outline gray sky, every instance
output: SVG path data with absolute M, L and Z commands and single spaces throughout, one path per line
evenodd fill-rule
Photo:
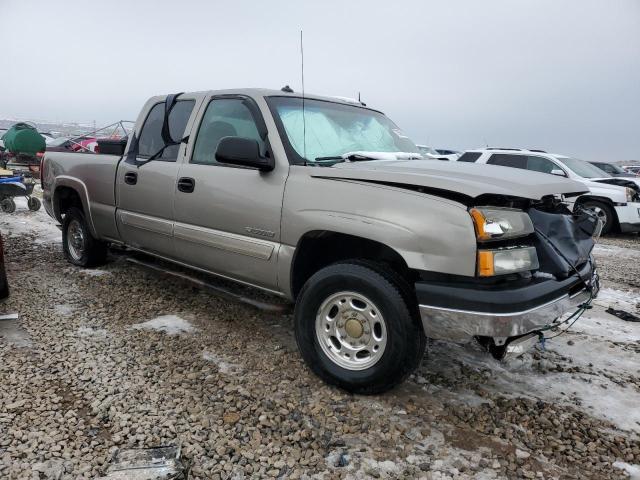
M 66 121 L 107 123 L 120 119 L 134 119 L 143 102 L 151 95 L 180 91 L 242 87 L 300 88 L 299 29 L 304 29 L 306 90 L 313 93 L 356 97 L 359 90 L 366 103 L 385 112 L 418 143 L 464 149 L 485 145 L 542 148 L 587 159 L 621 160 L 640 159 L 640 0 L 564 0 L 316 1 L 127 1 L 113 0 L 94 2 L 67 0 L 0 0 L 0 116 Z

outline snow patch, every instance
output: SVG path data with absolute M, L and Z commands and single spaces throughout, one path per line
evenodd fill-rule
M 593 252 L 596 256 L 600 255 L 605 256 L 611 256 L 629 258 L 640 258 L 640 250 L 638 250 L 616 246 L 610 245 L 596 244 L 593 250 Z
M 224 374 L 237 374 L 242 370 L 240 366 L 236 364 L 227 361 L 221 356 L 212 352 L 204 351 L 202 356 L 204 360 L 212 362 L 216 365 L 219 371 Z
M 640 480 L 640 465 L 632 465 L 625 462 L 620 461 L 616 461 L 612 465 L 616 468 L 623 470 L 628 474 L 631 480 Z
M 86 338 L 92 337 L 95 338 L 106 338 L 108 334 L 107 330 L 103 329 L 88 327 L 79 327 L 76 332 L 79 337 Z
M 165 315 L 147 321 L 142 323 L 132 325 L 129 329 L 144 330 L 151 330 L 162 331 L 169 335 L 175 335 L 183 333 L 190 333 L 196 330 L 188 321 L 176 315 Z
M 67 304 L 58 304 L 60 305 L 55 305 L 54 310 L 56 314 L 64 316 L 69 316 L 73 313 L 74 309 L 75 308 L 71 305 Z
M 507 362 L 497 361 L 475 344 L 461 345 L 445 342 L 434 342 L 429 348 L 429 361 L 424 363 L 421 370 L 451 378 L 459 377 L 461 365 L 484 374 L 486 380 L 484 388 L 495 394 L 536 399 L 572 406 L 586 412 L 594 417 L 609 421 L 624 430 L 637 431 L 640 427 L 640 391 L 624 382 L 617 383 L 612 380 L 625 375 L 636 377 L 640 368 L 640 356 L 633 351 L 610 343 L 615 337 L 624 342 L 632 342 L 640 336 L 640 325 L 628 323 L 595 310 L 593 318 L 588 314 L 582 317 L 567 334 L 546 341 L 546 349 L 551 352 L 539 352 L 543 359 L 535 361 L 531 353 Z M 580 367 L 581 372 L 570 373 L 565 370 L 571 367 Z M 567 344 L 570 339 L 574 345 Z M 425 391 L 433 387 L 426 386 Z
M 81 268 L 80 273 L 87 276 L 96 277 L 107 276 L 112 275 L 111 272 L 105 270 L 95 269 L 82 269 Z
M 43 208 L 35 212 L 29 211 L 27 207 L 27 200 L 23 196 L 14 198 L 16 205 L 16 211 L 10 214 L 4 213 L 0 213 L 0 230 L 2 234 L 19 235 L 30 235 L 35 236 L 35 242 L 39 244 L 54 243 L 61 243 L 62 233 L 56 226 L 56 221 L 49 217 Z
M 609 308 L 620 309 L 628 311 L 632 313 L 637 310 L 637 308 L 640 303 L 640 296 L 637 292 L 629 291 L 624 291 L 608 288 L 602 288 L 599 292 L 597 297 L 593 302 L 594 304 L 604 306 L 602 307 Z

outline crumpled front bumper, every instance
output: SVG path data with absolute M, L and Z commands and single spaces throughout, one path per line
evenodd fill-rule
M 460 287 L 448 287 L 454 291 L 442 292 L 443 285 L 434 286 L 423 282 L 416 283 L 416 290 L 424 332 L 427 337 L 463 343 L 470 341 L 477 336 L 484 336 L 504 339 L 527 334 L 553 325 L 563 315 L 577 311 L 578 306 L 596 296 L 599 288 L 599 277 L 589 262 L 580 273 L 585 278 L 590 279 L 591 293 L 576 275 L 562 281 L 548 279 L 532 286 L 512 289 L 506 288 L 496 292 L 484 289 L 462 292 Z

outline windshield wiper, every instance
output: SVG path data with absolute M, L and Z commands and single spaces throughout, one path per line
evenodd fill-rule
M 359 154 L 352 154 L 347 155 L 339 156 L 341 155 L 333 156 L 316 157 L 314 161 L 318 162 L 333 161 L 344 162 L 348 160 L 352 162 L 357 161 L 362 161 L 379 160 L 377 158 L 370 156 Z

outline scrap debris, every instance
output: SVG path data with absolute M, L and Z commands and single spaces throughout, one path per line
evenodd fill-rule
M 114 455 L 111 464 L 108 468 L 106 475 L 99 480 L 186 480 L 186 469 L 180 457 L 181 451 L 179 446 L 163 446 L 147 448 L 118 450 Z

